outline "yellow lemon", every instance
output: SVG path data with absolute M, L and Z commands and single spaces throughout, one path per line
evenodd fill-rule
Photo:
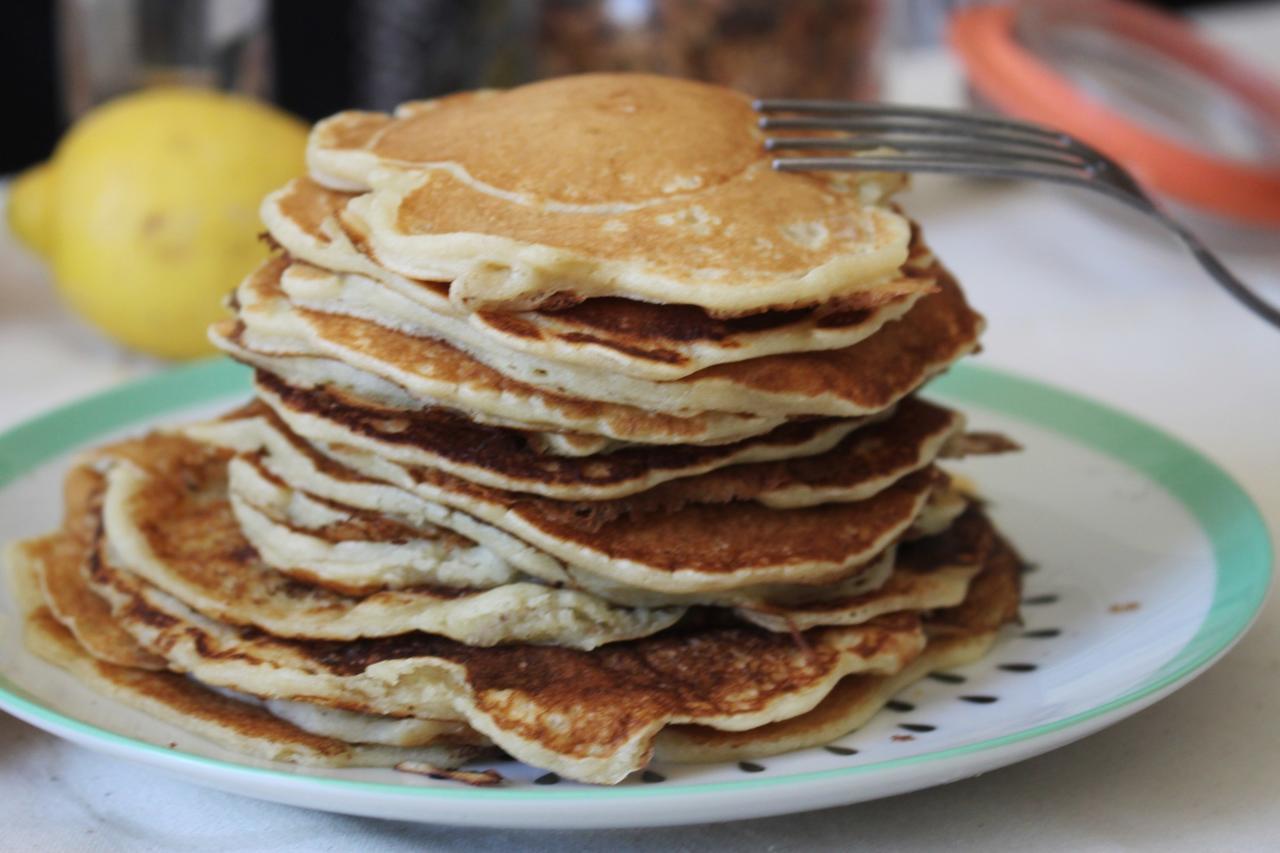
M 261 197 L 303 171 L 307 128 L 296 119 L 266 105 L 244 98 L 205 90 L 170 88 L 144 91 L 109 103 L 85 116 L 61 141 L 50 163 L 37 167 L 14 183 L 9 218 L 17 235 L 48 259 L 64 299 L 85 318 L 121 343 L 161 357 L 188 358 L 211 351 L 204 332 L 209 323 L 222 315 L 221 300 L 266 254 L 257 213 Z
M 10 228 L 21 241 L 40 254 L 47 255 L 49 250 L 48 210 L 52 194 L 49 188 L 52 177 L 52 169 L 48 163 L 43 163 L 28 170 L 14 180 L 9 190 L 8 212 Z

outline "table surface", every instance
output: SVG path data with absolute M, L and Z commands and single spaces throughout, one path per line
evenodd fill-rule
M 318 813 L 201 789 L 65 743 L 0 713 L 0 849 L 164 850 L 549 849 L 781 850 L 976 847 L 988 850 L 1248 850 L 1280 847 L 1280 726 L 1280 605 L 1273 601 L 1242 643 L 1208 673 L 1156 706 L 1089 739 L 982 777 L 895 798 L 811 814 L 670 830 L 531 833 L 420 826 Z M 921 179 L 904 202 L 990 322 L 980 363 L 1011 369 L 1094 397 L 1148 420 L 1201 449 L 1239 479 L 1260 505 L 1277 542 L 1280 534 L 1280 337 L 1217 290 L 1165 235 L 1133 214 L 1076 193 L 1036 186 Z M 0 234 L 0 429 L 54 405 L 158 368 L 147 359 L 123 354 L 67 315 L 56 303 L 41 266 Z M 1217 37 L 1280 74 L 1280 8 L 1274 5 L 1216 12 L 1205 21 Z M 896 58 L 890 94 L 903 101 L 959 104 L 963 89 L 951 60 L 936 52 Z M 1280 303 L 1280 238 L 1209 228 L 1208 235 L 1238 272 Z

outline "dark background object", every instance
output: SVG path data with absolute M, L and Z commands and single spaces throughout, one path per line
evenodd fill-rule
M 406 101 L 465 89 L 512 86 L 533 76 L 531 35 L 538 14 L 538 3 L 501 0 L 477 0 L 468 3 L 455 0 L 354 0 L 351 11 L 352 105 L 387 111 Z
M 6 4 L 0 13 L 0 87 L 7 116 L 6 127 L 0 135 L 0 174 L 10 173 L 47 157 L 61 132 L 60 95 L 56 78 L 54 3 L 24 2 Z
M 642 71 L 717 82 L 762 97 L 808 97 L 847 100 L 873 100 L 879 95 L 882 63 L 896 13 L 908 8 L 901 0 L 805 0 L 783 3 L 766 0 L 541 0 L 533 77 L 541 78 L 593 71 Z M 950 0 L 932 1 L 924 16 L 942 18 Z
M 286 109 L 312 122 L 355 103 L 352 81 L 352 27 L 354 2 L 350 0 L 310 0 L 304 3 L 274 1 L 270 18 L 273 57 L 275 101 Z
M 519 36 L 535 27 L 539 4 L 533 0 L 309 0 L 305 3 L 274 0 L 271 17 L 276 103 L 310 121 L 349 107 L 387 108 L 398 101 L 482 85 L 501 85 L 529 77 L 532 57 L 524 53 L 530 41 Z M 55 2 L 13 2 L 0 9 L 0 79 L 7 116 L 5 132 L 0 135 L 0 175 L 15 172 L 48 156 L 64 127 L 57 73 Z M 1173 9 L 1213 4 L 1166 0 L 1155 4 Z

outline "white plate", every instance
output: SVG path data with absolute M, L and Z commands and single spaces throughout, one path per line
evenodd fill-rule
M 1228 649 L 1253 620 L 1269 586 L 1271 552 L 1264 525 L 1249 499 L 1227 476 L 1194 451 L 1125 415 L 1023 379 L 963 366 L 930 387 L 931 395 L 965 409 L 974 428 L 1003 430 L 1026 446 L 1023 454 L 963 462 L 955 468 L 979 481 L 997 522 L 1035 567 L 1026 577 L 1023 629 L 1009 630 L 986 661 L 912 686 L 866 727 L 830 746 L 748 763 L 696 766 L 659 765 L 613 789 L 579 785 L 515 764 L 495 765 L 509 781 L 497 789 L 479 789 L 381 770 L 316 770 L 248 760 L 103 698 L 25 652 L 11 601 L 0 596 L 0 708 L 57 735 L 101 751 L 149 764 L 191 781 L 263 799 L 340 812 L 449 824 L 556 828 L 667 825 L 765 816 L 851 803 L 952 781 L 1041 753 L 1089 734 L 1151 704 L 1194 677 Z M 0 436 L 0 539 L 7 540 L 49 530 L 58 522 L 60 481 L 72 451 L 153 423 L 188 419 L 245 397 L 247 373 L 222 360 L 177 370 L 58 410 Z

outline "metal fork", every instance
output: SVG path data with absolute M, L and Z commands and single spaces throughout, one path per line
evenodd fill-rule
M 1280 329 L 1280 311 L 1237 278 L 1194 234 L 1159 208 L 1126 170 L 1094 148 L 1067 134 L 1027 122 L 946 109 L 819 100 L 766 99 L 754 101 L 762 129 L 769 131 L 841 131 L 841 136 L 771 136 L 766 139 L 767 150 L 873 152 L 854 156 L 787 156 L 774 159 L 773 167 L 783 171 L 881 171 L 924 172 L 1045 181 L 1096 190 L 1153 217 L 1175 234 L 1208 274 L 1251 311 Z

